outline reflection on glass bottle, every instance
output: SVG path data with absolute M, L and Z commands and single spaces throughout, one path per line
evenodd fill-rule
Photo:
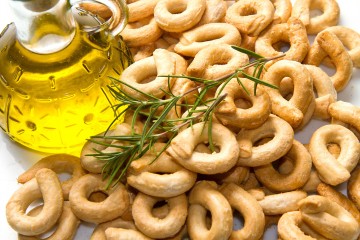
M 73 20 L 72 16 L 64 5 L 69 4 L 64 0 L 53 0 L 49 10 L 40 9 L 38 13 L 28 5 L 30 1 L 16 1 L 16 5 L 20 4 L 33 14 L 30 20 L 18 26 L 16 21 L 5 28 L 0 36 L 0 127 L 14 140 L 30 148 L 46 152 L 69 152 L 80 148 L 86 139 L 105 130 L 114 119 L 115 114 L 109 102 L 112 98 L 107 89 L 107 85 L 112 84 L 110 77 L 118 79 L 123 69 L 127 67 L 130 62 L 129 52 L 124 43 L 115 39 L 110 32 L 106 29 L 90 34 L 84 30 Z M 67 21 L 58 21 L 59 13 L 62 17 L 66 16 Z M 36 4 L 49 1 L 35 0 Z M 31 34 L 25 34 L 31 30 Z

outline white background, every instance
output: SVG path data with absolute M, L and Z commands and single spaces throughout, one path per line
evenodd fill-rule
M 23 171 L 27 169 L 36 161 L 45 155 L 40 153 L 34 152 L 19 145 L 9 140 L 3 132 L 0 132 L 0 239 L 10 240 L 17 239 L 17 235 L 9 226 L 6 220 L 5 207 L 8 200 L 12 194 L 19 186 L 16 179 Z M 338 0 L 341 10 L 340 25 L 346 26 L 360 32 L 360 0 Z M 360 106 L 360 70 L 355 70 L 351 81 L 345 90 L 338 95 L 338 100 L 350 102 L 356 105 Z M 304 143 L 307 143 L 313 131 L 317 128 L 326 123 L 314 120 L 304 129 L 304 130 L 296 134 L 296 139 Z M 0 4 L 0 31 L 9 23 L 12 21 L 12 15 L 8 5 L 8 0 L 2 0 Z M 91 225 L 82 225 L 79 230 L 76 239 L 79 240 L 89 239 L 91 232 Z M 271 233 L 266 234 L 266 239 L 269 240 L 276 239 L 273 228 Z M 0 63 L 1 68 L 2 63 Z

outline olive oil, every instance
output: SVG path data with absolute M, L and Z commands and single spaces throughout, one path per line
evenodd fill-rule
M 30 148 L 44 152 L 71 152 L 79 150 L 88 138 L 106 130 L 115 117 L 115 113 L 111 107 L 114 101 L 106 86 L 112 83 L 110 77 L 117 79 L 129 63 L 129 52 L 124 42 L 115 40 L 113 36 L 104 30 L 90 35 L 76 27 L 72 41 L 64 48 L 58 51 L 46 54 L 40 54 L 29 50 L 20 43 L 16 36 L 16 28 L 14 24 L 9 24 L 0 35 L 0 127 L 14 140 Z M 54 27 L 43 25 L 42 31 L 48 31 Z

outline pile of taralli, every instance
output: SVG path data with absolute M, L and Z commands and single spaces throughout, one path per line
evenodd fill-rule
M 259 85 L 255 96 L 252 90 L 254 83 L 245 78 L 240 78 L 248 94 L 235 78 L 221 89 L 227 96 L 216 108 L 211 130 L 216 151 L 210 152 L 208 145 L 208 123 L 200 122 L 188 127 L 183 127 L 156 161 L 152 163 L 154 157 L 164 146 L 165 142 L 159 142 L 141 158 L 132 162 L 126 175 L 127 179 L 106 190 L 107 180 L 102 178 L 103 161 L 89 155 L 97 151 L 111 152 L 115 150 L 89 141 L 84 145 L 80 158 L 64 154 L 53 155 L 42 159 L 17 179 L 22 185 L 9 200 L 6 209 L 8 224 L 19 233 L 19 239 L 34 239 L 58 225 L 50 239 L 72 239 L 81 221 L 98 224 L 90 239 L 205 239 L 262 239 L 267 227 L 277 224 L 278 239 L 312 239 L 357 240 L 360 233 L 360 168 L 358 164 L 360 156 L 360 107 L 338 100 L 337 93 L 345 88 L 351 78 L 354 67 L 360 67 L 360 34 L 343 26 L 337 26 L 340 10 L 336 0 L 296 0 L 293 5 L 289 0 L 240 0 L 235 2 L 218 0 L 128 0 L 129 22 L 121 35 L 133 53 L 135 62 L 124 71 L 120 79 L 128 84 L 122 86 L 123 91 L 135 98 L 146 99 L 133 88 L 160 98 L 165 97 L 167 88 L 179 95 L 196 87 L 197 83 L 185 78 L 167 78 L 160 75 L 184 75 L 206 79 L 217 79 L 232 73 L 249 62 L 249 56 L 233 49 L 231 44 L 248 49 L 270 59 L 283 54 L 284 45 L 289 47 L 284 56 L 266 63 L 261 79 L 279 88 L 275 89 Z M 325 120 L 330 122 L 314 132 L 308 145 L 294 139 L 294 132 L 299 131 L 313 118 Z M 140 120 L 132 127 L 130 111 L 123 122 L 106 134 L 115 136 L 131 134 L 133 127 L 141 134 L 144 123 Z M 235 212 L 243 217 L 243 227 L 233 229 Z M 318 66 L 323 63 L 335 69 L 335 74 L 331 77 Z M 71 172 L 73 177 L 61 183 L 58 178 L 58 172 Z M 337 185 L 347 182 L 347 197 L 335 189 Z M 40 197 L 44 204 L 27 212 L 28 206 Z M 307 34 L 317 35 L 311 47 Z M 315 17 L 310 13 L 317 8 L 323 12 Z M 88 5 L 89 10 L 96 13 L 98 5 Z M 179 110 L 170 112 L 169 118 L 176 118 Z M 108 14 L 105 9 L 98 14 Z M 113 144 L 123 144 L 115 140 Z

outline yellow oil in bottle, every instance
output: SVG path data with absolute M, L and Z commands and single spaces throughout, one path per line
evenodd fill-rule
M 114 101 L 106 86 L 112 83 L 110 77 L 118 79 L 122 72 L 129 64 L 129 53 L 124 43 L 116 40 L 110 35 L 105 32 L 99 32 L 90 36 L 77 28 L 73 39 L 69 45 L 60 51 L 48 54 L 38 54 L 30 51 L 22 46 L 16 39 L 16 26 L 10 23 L 0 36 L 0 127 L 14 140 L 30 148 L 44 152 L 73 152 L 79 150 L 90 136 L 95 135 L 106 130 L 114 119 L 115 114 L 109 102 Z M 43 28 L 37 31 L 45 31 L 54 30 L 50 24 L 42 24 Z

